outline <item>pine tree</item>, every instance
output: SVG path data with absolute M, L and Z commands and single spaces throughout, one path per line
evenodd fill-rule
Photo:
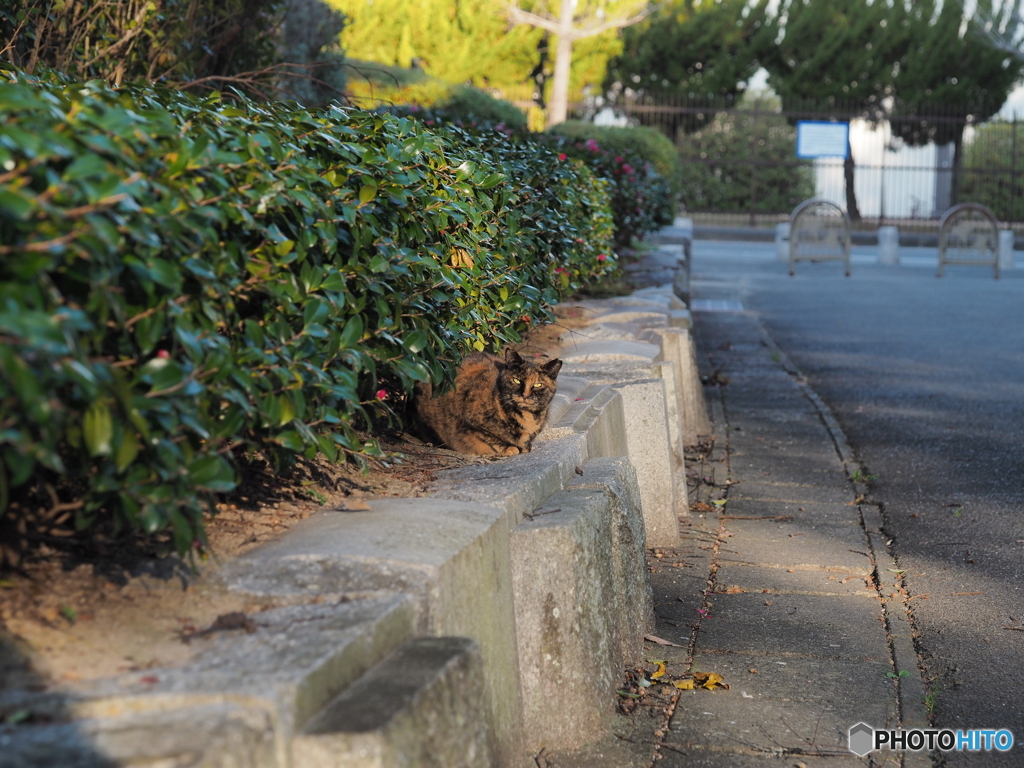
M 958 193 L 964 128 L 967 122 L 982 123 L 998 112 L 1024 69 L 1024 52 L 1004 50 L 993 44 L 984 27 L 984 17 L 998 17 L 1001 3 L 993 0 L 979 0 L 977 6 L 982 18 L 965 16 L 963 7 L 958 3 L 945 0 L 938 9 L 935 0 L 923 0 L 916 3 L 909 27 L 912 40 L 909 51 L 895 79 L 896 99 L 891 122 L 894 135 L 911 145 L 954 143 L 952 190 L 954 202 Z M 913 115 L 913 119 L 901 119 L 901 115 Z
M 909 48 L 911 28 L 906 7 L 898 0 L 784 0 L 777 12 L 763 27 L 756 42 L 759 60 L 769 73 L 769 84 L 782 99 L 784 110 L 793 111 L 812 106 L 844 119 L 861 116 L 877 119 L 882 116 L 883 100 L 895 92 L 894 82 Z M 854 160 L 850 153 L 844 166 L 848 214 L 856 221 L 860 218 L 854 188 Z M 759 6 L 764 7 L 767 0 L 761 0 Z
M 623 31 L 623 52 L 609 63 L 604 90 L 612 92 L 628 88 L 634 91 L 702 98 L 712 96 L 732 98 L 741 93 L 747 81 L 758 68 L 752 41 L 764 22 L 765 7 L 749 8 L 746 0 L 676 0 L 661 7 L 644 21 Z

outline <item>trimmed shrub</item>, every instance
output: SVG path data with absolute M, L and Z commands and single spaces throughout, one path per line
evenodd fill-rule
M 545 254 L 552 279 L 564 295 L 582 292 L 612 275 L 618 266 L 613 246 L 615 235 L 613 204 L 614 185 L 593 171 L 584 163 L 554 152 L 548 147 L 526 136 L 510 141 L 510 131 L 503 124 L 489 129 L 478 125 L 469 130 L 458 125 L 446 124 L 442 128 L 461 145 L 473 147 L 485 153 L 492 162 L 508 171 L 517 191 L 516 209 L 521 223 L 516 235 L 528 252 Z
M 580 141 L 548 134 L 550 145 L 563 156 L 575 158 L 587 165 L 594 173 L 611 183 L 611 204 L 614 222 L 614 242 L 617 249 L 629 248 L 634 239 L 641 240 L 650 232 L 672 223 L 675 212 L 674 197 L 666 179 L 655 171 L 653 165 L 637 154 L 629 151 L 619 154 L 606 149 L 595 139 Z
M 526 117 L 522 111 L 510 102 L 496 98 L 479 89 L 468 86 L 454 86 L 447 100 L 441 103 L 438 108 L 451 116 L 467 122 L 500 124 L 516 131 L 525 131 L 527 127 Z
M 411 119 L 338 108 L 312 114 L 289 104 L 221 103 L 216 95 L 201 101 L 163 88 L 109 88 L 100 83 L 41 82 L 11 75 L 0 90 L 0 511 L 13 518 L 29 514 L 24 500 L 36 489 L 56 487 L 63 502 L 81 500 L 74 512 L 79 529 L 169 531 L 179 553 L 203 545 L 202 515 L 215 493 L 234 488 L 233 452 L 258 448 L 279 466 L 319 452 L 333 460 L 375 454 L 359 430 L 395 416 L 391 407 L 419 380 L 446 386 L 463 352 L 516 341 L 532 319 L 548 317 L 551 302 L 613 268 L 591 231 L 592 220 L 608 217 L 603 182 L 541 147 L 516 151 L 460 141 L 456 134 L 437 135 Z
M 417 108 L 431 113 L 437 119 L 471 125 L 503 124 L 516 132 L 525 132 L 527 124 L 525 115 L 511 103 L 494 97 L 482 90 L 468 85 L 454 85 L 432 77 L 422 71 L 381 64 L 348 60 L 350 69 L 349 88 L 352 99 L 361 106 L 374 107 L 379 105 Z
M 679 145 L 683 166 L 684 190 L 680 200 L 688 211 L 777 213 L 790 211 L 801 202 L 815 195 L 814 161 L 795 159 L 796 130 L 783 115 L 741 109 L 717 114 L 698 130 L 680 137 Z M 752 175 L 752 168 L 756 169 L 756 177 Z
M 611 205 L 613 243 L 617 249 L 628 248 L 634 239 L 642 239 L 646 234 L 672 222 L 675 214 L 674 197 L 667 180 L 655 171 L 653 165 L 635 153 L 623 149 L 624 154 L 616 154 L 599 145 L 596 140 L 576 141 L 554 134 L 536 134 L 510 128 L 507 124 L 470 120 L 442 109 L 423 109 L 414 105 L 400 105 L 379 108 L 389 113 L 414 117 L 429 127 L 446 130 L 452 127 L 463 129 L 462 141 L 474 141 L 476 136 L 487 145 L 487 134 L 499 135 L 499 143 L 506 144 L 505 137 L 515 138 L 518 144 L 533 146 L 545 145 L 555 152 L 558 162 L 569 161 L 588 169 L 606 182 Z
M 593 139 L 604 149 L 616 155 L 635 153 L 649 162 L 658 173 L 667 180 L 673 195 L 678 196 L 682 190 L 682 169 L 679 152 L 671 140 L 658 130 L 643 126 L 627 127 L 599 126 L 589 122 L 571 120 L 547 129 L 551 133 L 575 140 L 584 140 Z

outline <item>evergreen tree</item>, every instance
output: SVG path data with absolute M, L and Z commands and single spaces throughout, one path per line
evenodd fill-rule
M 891 120 L 893 135 L 912 145 L 954 143 L 952 190 L 954 202 L 958 193 L 964 128 L 967 123 L 982 123 L 999 111 L 1013 87 L 1020 79 L 1024 65 L 1024 52 L 1014 53 L 994 45 L 984 29 L 984 17 L 999 16 L 999 0 L 979 0 L 977 9 L 983 17 L 966 16 L 961 4 L 947 0 L 939 8 L 934 0 L 920 0 L 915 4 L 910 20 L 910 49 L 895 78 L 895 103 Z
M 845 119 L 861 116 L 878 119 L 883 113 L 882 100 L 894 93 L 894 82 L 909 48 L 911 27 L 906 8 L 900 0 L 782 0 L 777 13 L 762 27 L 756 42 L 759 60 L 769 73 L 769 84 L 782 99 L 784 109 L 791 111 L 810 108 L 824 109 L 835 117 Z M 854 159 L 850 153 L 844 167 L 848 213 L 854 221 L 860 218 L 854 188 Z M 759 6 L 764 7 L 767 0 L 761 0 Z
M 634 91 L 699 98 L 713 96 L 732 98 L 743 92 L 746 82 L 758 68 L 752 42 L 765 20 L 764 6 L 750 7 L 746 0 L 676 0 L 661 7 L 644 21 L 623 31 L 623 52 L 609 63 L 605 84 L 605 91 L 614 92 L 628 88 Z

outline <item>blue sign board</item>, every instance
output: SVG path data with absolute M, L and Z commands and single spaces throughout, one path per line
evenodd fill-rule
M 849 151 L 849 123 L 845 122 L 811 121 L 797 121 L 796 157 L 808 159 L 831 157 L 847 158 Z

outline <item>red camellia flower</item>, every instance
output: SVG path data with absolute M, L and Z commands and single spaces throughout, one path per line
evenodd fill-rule
M 628 174 L 632 174 L 634 173 L 634 169 L 628 164 L 623 164 L 622 167 L 623 172 Z
M 624 160 L 625 159 L 621 156 L 616 156 L 615 158 L 615 162 L 622 163 Z
M 596 257 L 598 261 L 604 261 L 608 258 L 606 254 L 600 254 Z
M 559 161 L 563 161 L 567 159 L 567 155 L 564 153 L 560 153 L 558 156 Z
M 165 350 L 160 349 L 156 353 L 157 357 L 163 359 L 167 359 L 170 357 L 169 353 Z
M 382 400 L 386 399 L 387 395 L 387 391 L 385 389 L 381 389 L 376 392 L 376 396 L 378 400 Z
M 557 268 L 553 271 L 557 274 L 565 273 L 568 271 L 564 268 Z

